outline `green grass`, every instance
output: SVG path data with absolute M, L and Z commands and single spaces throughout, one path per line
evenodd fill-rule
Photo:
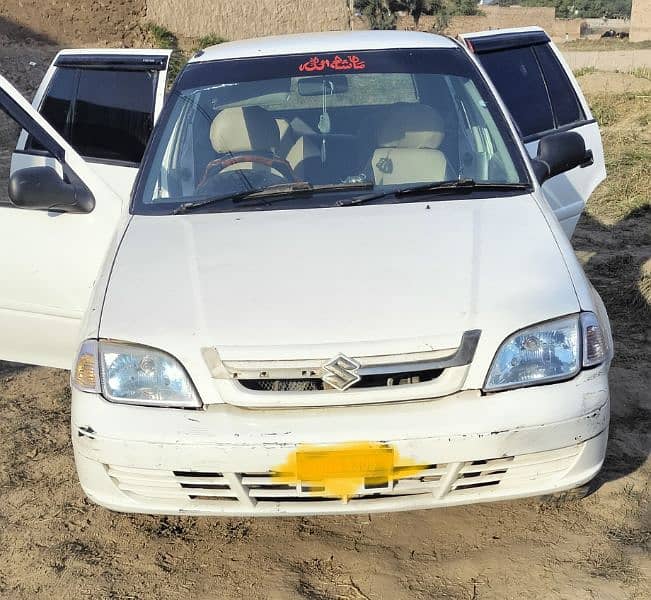
M 617 69 L 613 72 L 621 73 L 633 76 L 637 78 L 646 79 L 651 81 L 651 68 L 647 67 L 637 67 L 632 69 L 621 71 Z M 574 76 L 579 77 L 598 72 L 608 72 L 606 71 L 601 71 L 594 66 L 585 66 L 587 67 L 582 67 L 573 71 Z
M 638 67 L 628 71 L 627 73 L 636 77 L 646 79 L 651 81 L 651 68 L 647 67 Z
M 168 75 L 168 85 L 171 85 L 187 62 L 190 55 L 207 47 L 219 44 L 228 40 L 216 34 L 209 34 L 199 38 L 194 41 L 189 50 L 181 48 L 178 38 L 173 32 L 163 26 L 150 22 L 145 25 L 145 30 L 149 36 L 151 44 L 154 47 L 173 50 L 170 60 Z
M 623 40 L 615 38 L 604 38 L 602 39 L 583 39 L 568 41 L 561 45 L 562 50 L 589 51 L 627 50 L 651 49 L 651 40 L 639 42 L 631 42 L 626 39 Z
M 201 37 L 198 39 L 194 48 L 194 51 L 201 50 L 205 48 L 223 43 L 228 41 L 227 39 L 220 36 L 216 34 L 208 34 L 208 35 Z
M 592 66 L 588 66 L 586 67 L 582 67 L 578 69 L 573 72 L 575 77 L 580 77 L 589 74 L 597 72 L 597 71 L 596 67 Z
M 612 222 L 631 215 L 651 210 L 651 168 L 651 133 L 650 129 L 651 117 L 651 85 L 648 93 L 601 94 L 589 96 L 590 105 L 594 116 L 600 124 L 605 154 L 608 179 L 594 192 L 587 209 L 599 218 Z
M 185 65 L 187 61 L 187 56 L 180 50 L 177 36 L 165 27 L 150 22 L 145 25 L 145 30 L 149 35 L 152 46 L 154 47 L 172 50 L 168 70 L 168 86 L 171 86 L 181 70 Z
M 151 22 L 145 25 L 145 29 L 151 38 L 153 45 L 159 48 L 168 49 L 178 49 L 178 39 L 171 31 L 164 27 Z

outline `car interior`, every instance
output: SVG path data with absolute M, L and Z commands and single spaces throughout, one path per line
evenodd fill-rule
M 342 84 L 323 77 L 291 78 L 283 91 L 270 93 L 261 85 L 262 93 L 252 94 L 249 86 L 237 93 L 238 83 L 226 89 L 202 90 L 192 104 L 192 119 L 181 119 L 186 130 L 177 137 L 177 151 L 167 172 L 167 188 L 170 196 L 214 195 L 299 181 L 317 185 L 341 183 L 370 183 L 378 185 L 406 185 L 466 177 L 507 181 L 509 177 L 495 148 L 485 115 L 477 115 L 473 103 L 463 99 L 467 92 L 461 82 L 451 83 L 450 77 L 426 75 L 421 83 L 416 75 L 407 75 L 411 88 L 402 87 L 370 96 L 352 89 L 353 83 Z M 308 86 L 300 83 L 307 80 L 317 80 Z

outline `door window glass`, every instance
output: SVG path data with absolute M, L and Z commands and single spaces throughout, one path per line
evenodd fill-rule
M 478 56 L 510 112 L 523 137 L 531 135 L 554 128 L 554 120 L 547 90 L 540 67 L 531 47 L 523 47 L 486 53 Z
M 39 111 L 69 143 L 84 157 L 98 160 L 127 162 L 136 164 L 140 162 L 153 127 L 157 72 L 143 71 L 124 71 L 95 69 L 57 68 Z M 45 150 L 31 136 L 27 143 L 27 150 Z
M 71 114 L 71 107 L 76 87 L 76 78 L 77 74 L 75 69 L 57 69 L 54 74 L 39 111 L 50 124 L 61 134 L 66 138 L 69 125 L 69 121 Z M 43 151 L 43 146 L 30 136 L 27 145 L 27 149 Z
M 148 71 L 116 71 L 81 69 L 72 127 L 71 144 L 82 156 L 98 159 L 105 159 L 139 163 L 153 126 L 156 74 Z
M 585 119 L 585 117 L 575 92 L 563 68 L 551 49 L 548 45 L 535 46 L 535 51 L 545 76 L 558 127 Z

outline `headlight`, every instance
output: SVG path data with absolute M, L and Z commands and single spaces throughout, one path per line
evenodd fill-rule
M 156 406 L 191 408 L 201 407 L 201 403 L 186 372 L 176 359 L 162 351 L 146 347 L 105 341 L 86 340 L 82 345 L 71 378 L 72 385 L 82 391 L 100 393 L 109 401 L 117 403 Z
M 519 331 L 503 342 L 492 363 L 484 388 L 488 391 L 531 385 L 568 378 L 576 374 L 580 368 L 580 344 L 579 321 L 578 315 L 544 323 Z
M 502 343 L 493 361 L 484 388 L 485 392 L 527 386 L 569 379 L 578 373 L 581 367 L 591 367 L 603 363 L 609 356 L 607 337 L 595 314 L 591 312 L 585 312 L 580 314 L 542 323 L 517 332 Z

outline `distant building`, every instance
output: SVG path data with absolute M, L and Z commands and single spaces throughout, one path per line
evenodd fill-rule
M 630 33 L 630 41 L 635 42 L 651 40 L 651 2 L 648 0 L 633 0 L 632 5 Z

